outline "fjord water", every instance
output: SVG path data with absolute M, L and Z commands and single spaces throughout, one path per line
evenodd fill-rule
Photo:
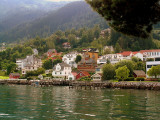
M 70 89 L 67 87 L 43 87 L 21 86 L 0 86 L 0 120 L 136 120 L 145 120 L 143 119 L 152 120 L 159 120 L 160 116 L 160 91 L 138 90 L 130 90 L 114 89 L 92 90 L 82 90 Z

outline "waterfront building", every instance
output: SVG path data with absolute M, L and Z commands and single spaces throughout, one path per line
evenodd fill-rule
M 95 82 L 101 82 L 102 80 L 102 74 L 100 73 L 96 73 L 91 76 L 91 77 L 94 83 Z
M 90 74 L 86 71 L 80 71 L 76 76 L 76 80 L 77 80 L 83 77 L 90 77 Z
M 58 64 L 54 66 L 52 74 L 53 77 L 57 77 L 67 79 L 70 74 L 71 74 L 72 70 L 71 66 L 65 63 L 58 63 Z
M 10 73 L 9 76 L 10 79 L 19 79 L 20 78 L 20 74 L 18 73 Z
M 133 71 L 133 75 L 136 79 L 138 77 L 142 77 L 146 78 L 146 75 L 144 71 L 142 70 L 135 70 Z
M 68 80 L 76 80 L 77 73 L 75 72 L 71 72 L 68 76 Z
M 152 66 L 155 66 L 160 65 L 160 59 L 159 61 L 160 57 L 156 58 L 158 59 L 155 58 L 155 61 L 147 61 L 146 64 L 146 72 L 147 78 L 155 78 L 153 77 L 149 77 L 147 74 L 147 73 L 149 70 L 149 68 L 150 70 Z M 160 78 L 160 76 L 157 77 Z

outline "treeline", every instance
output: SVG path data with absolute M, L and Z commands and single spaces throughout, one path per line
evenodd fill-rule
M 103 80 L 112 80 L 118 78 L 120 80 L 126 80 L 131 78 L 132 80 L 134 76 L 133 75 L 133 71 L 136 70 L 144 70 L 142 71 L 146 72 L 146 63 L 142 61 L 140 61 L 142 60 L 136 57 L 133 57 L 132 60 L 123 60 L 119 62 L 114 65 L 110 64 L 105 64 L 103 67 Z
M 18 45 L 13 48 L 8 48 L 4 51 L 0 52 L 0 75 L 8 75 L 12 72 L 18 72 L 16 69 L 17 65 L 16 64 L 16 59 L 20 58 L 24 58 L 28 55 L 31 55 L 33 52 L 31 47 L 27 47 L 20 45 Z

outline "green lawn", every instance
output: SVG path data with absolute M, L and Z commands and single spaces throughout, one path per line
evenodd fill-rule
M 0 76 L 0 79 L 9 79 L 9 77 L 7 76 Z

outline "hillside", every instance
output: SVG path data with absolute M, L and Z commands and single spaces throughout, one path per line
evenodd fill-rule
M 47 11 L 45 12 L 56 9 L 60 7 L 61 7 L 67 3 L 69 2 L 52 2 L 45 0 L 1 0 L 0 3 L 0 21 L 2 21 L 6 19 L 7 17 L 16 13 L 18 13 L 25 10 L 33 11 L 38 10 Z
M 0 32 L 4 32 L 9 30 L 14 27 L 23 23 L 26 23 L 42 17 L 43 17 L 48 14 L 48 12 L 55 10 L 62 7 L 68 3 L 69 2 L 51 2 L 43 0 L 31 0 L 33 1 L 25 0 L 3 0 L 1 1 L 0 2 Z
M 58 30 L 64 30 L 74 28 L 91 27 L 92 27 L 96 24 L 100 24 L 100 27 L 103 28 L 107 28 L 107 25 L 104 19 L 100 17 L 97 13 L 92 10 L 89 5 L 84 2 L 72 2 L 61 8 L 55 12 L 56 11 L 51 12 L 45 17 L 37 19 L 29 23 L 22 24 L 17 26 L 12 29 L 5 32 L 1 32 L 0 35 L 0 42 L 14 42 L 18 40 L 22 40 L 32 38 L 36 36 L 45 37 L 50 35 L 54 32 Z

